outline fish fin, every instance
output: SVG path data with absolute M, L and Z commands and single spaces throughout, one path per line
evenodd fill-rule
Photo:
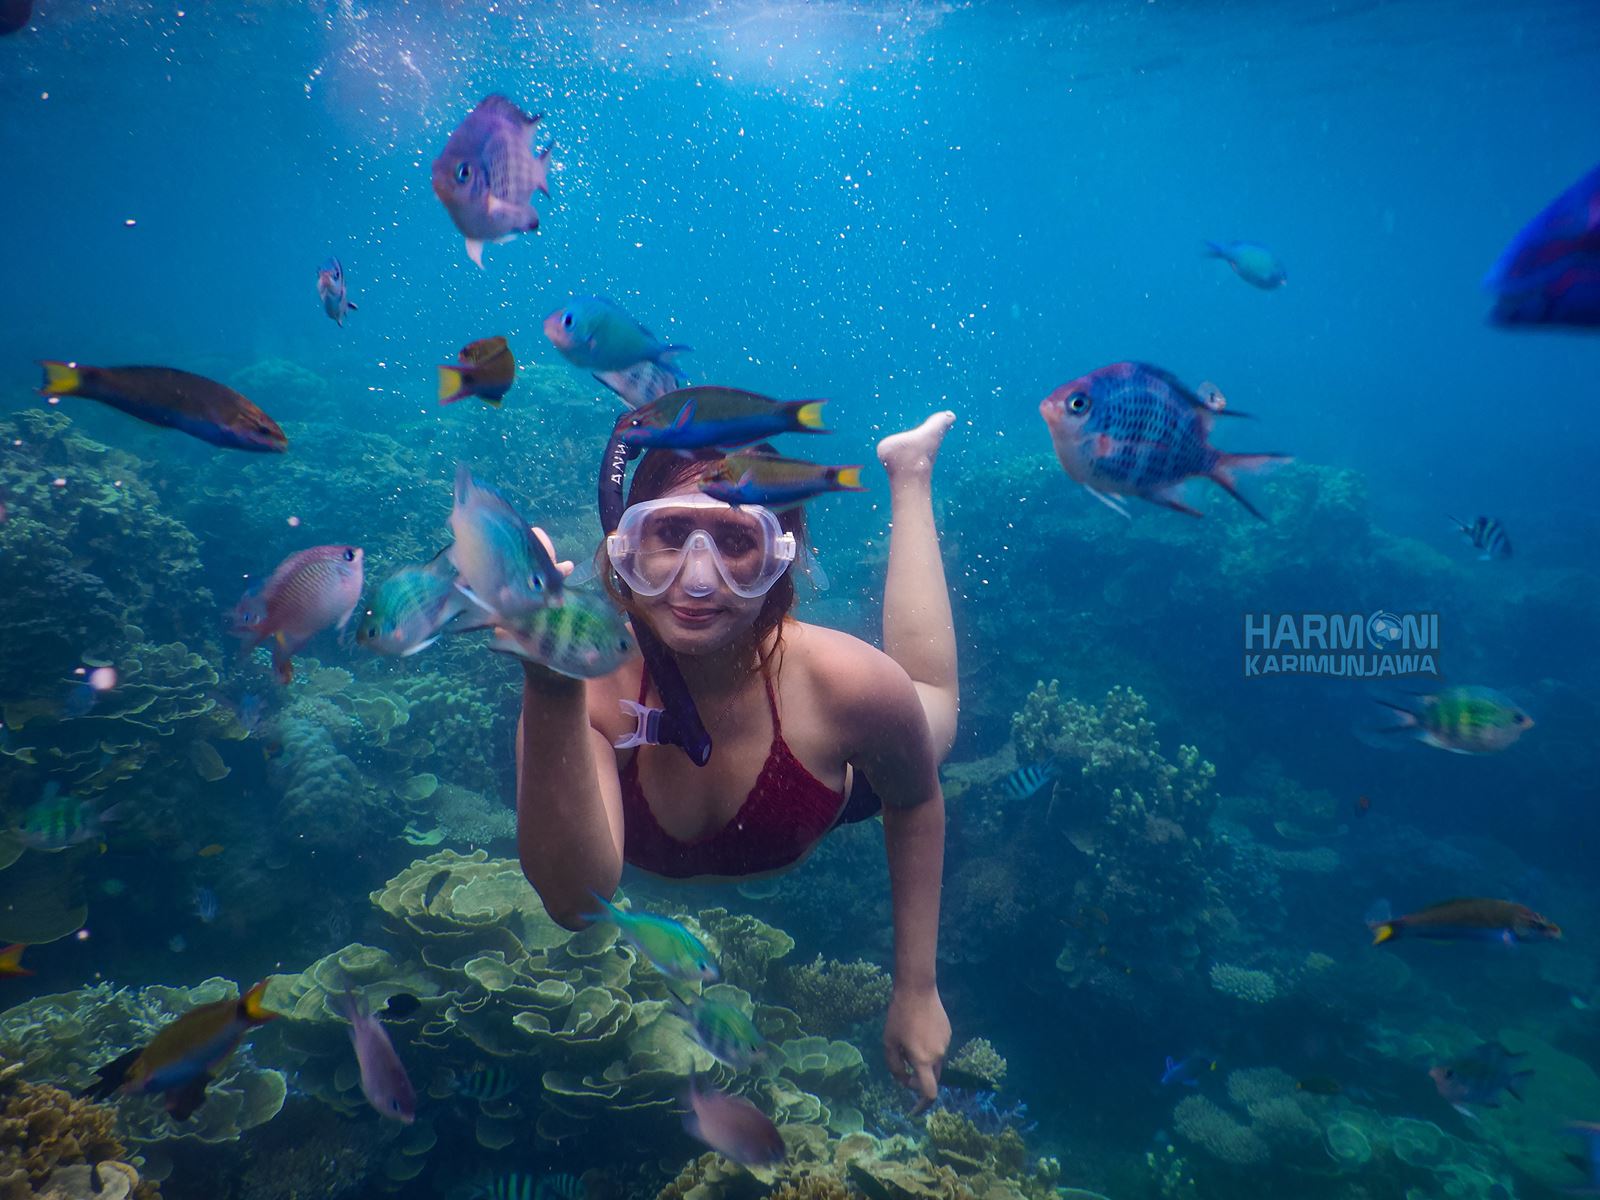
M 593 913 L 583 914 L 585 920 L 592 922 L 611 922 L 616 924 L 620 927 L 623 923 L 624 914 L 612 902 L 591 889 L 590 894 L 601 906 L 601 910 Z
M 1372 732 L 1387 734 L 1418 731 L 1420 724 L 1420 719 L 1418 714 L 1395 703 L 1378 698 L 1374 698 L 1376 703 L 1399 714 L 1402 719 L 1401 724 Z
M 1091 486 L 1085 485 L 1090 494 L 1113 511 L 1125 519 L 1131 520 L 1131 516 L 1128 510 L 1126 501 L 1121 498 L 1110 493 L 1103 492 Z
M 497 409 L 501 408 L 503 403 L 503 398 L 497 397 L 480 396 L 479 399 L 486 404 Z
M 465 243 L 467 254 L 470 260 L 481 269 L 483 268 L 482 254 L 483 254 L 484 243 L 481 239 L 466 238 Z
M 1221 245 L 1212 241 L 1206 240 L 1205 242 L 1206 250 L 1202 252 L 1202 256 L 1208 258 L 1216 258 L 1229 259 L 1229 252 Z
M 1465 535 L 1470 535 L 1471 530 L 1470 526 L 1452 515 L 1446 514 L 1446 519 L 1456 526 L 1461 533 Z
M 1202 518 L 1204 514 L 1197 510 L 1179 501 L 1169 494 L 1154 493 L 1147 497 L 1150 502 L 1196 518 Z
M 21 966 L 21 956 L 27 947 L 26 943 L 17 942 L 0 949 L 0 975 L 7 976 L 32 976 L 35 972 Z
M 458 581 L 455 585 L 458 591 L 474 605 L 483 612 L 499 619 L 499 614 L 487 603 L 483 600 L 467 585 Z M 475 628 L 482 626 L 471 626 Z
M 1477 1114 L 1462 1104 L 1456 1103 L 1450 1106 L 1463 1116 L 1475 1121 L 1481 1121 Z
M 271 662 L 275 676 L 281 684 L 288 685 L 293 680 L 293 667 L 292 656 L 294 651 L 289 648 L 287 641 L 281 632 L 274 636 L 271 651 Z
M 182 1086 L 169 1090 L 166 1094 L 165 1109 L 174 1121 L 185 1120 L 204 1104 L 207 1097 L 206 1090 L 213 1077 L 208 1073 L 199 1076 Z
M 661 347 L 653 357 L 659 364 L 676 373 L 675 363 L 660 361 L 672 355 L 693 352 L 694 347 L 684 344 L 669 344 Z
M 439 366 L 438 402 L 443 406 L 462 399 L 468 392 L 465 373 L 457 366 Z
M 409 657 L 429 647 L 439 640 L 440 634 L 435 634 L 434 636 L 427 639 L 415 646 L 403 652 L 400 657 Z
M 823 425 L 822 407 L 828 402 L 824 400 L 798 401 L 794 410 L 796 424 L 799 429 L 823 432 L 827 432 Z
M 473 111 L 499 115 L 530 130 L 542 119 L 542 114 L 528 115 L 514 102 L 501 93 L 494 93 L 484 98 Z
M 76 393 L 81 384 L 81 377 L 75 365 L 53 360 L 42 360 L 39 365 L 45 370 L 43 382 L 40 393 L 47 396 L 69 395 Z
M 842 489 L 859 491 L 866 490 L 861 481 L 861 474 L 862 468 L 857 466 L 835 468 L 833 475 L 833 481 Z
M 143 1047 L 136 1047 L 96 1070 L 96 1080 L 76 1093 L 77 1098 L 103 1101 L 125 1084 L 129 1071 L 143 1053 Z
M 1378 945 L 1393 939 L 1395 935 L 1395 926 L 1388 921 L 1371 926 L 1374 934 L 1372 945 Z
M 276 1018 L 281 1014 L 265 1009 L 261 1003 L 269 981 L 264 978 L 248 990 L 240 997 L 238 1010 L 241 1016 L 253 1023 L 263 1023 Z
M 1266 520 L 1258 509 L 1236 489 L 1235 475 L 1238 471 L 1259 469 L 1280 462 L 1291 461 L 1291 456 L 1277 453 L 1256 453 L 1240 454 L 1220 452 L 1208 476 L 1226 491 L 1258 519 Z
M 458 507 L 464 505 L 468 500 L 475 485 L 470 469 L 465 463 L 458 463 L 454 489 L 454 502 Z
M 684 428 L 692 424 L 696 405 L 695 401 L 691 400 L 683 405 L 673 422 L 671 428 L 678 429 Z
M 358 305 L 353 302 L 354 301 L 346 301 L 346 306 L 349 311 L 359 311 Z

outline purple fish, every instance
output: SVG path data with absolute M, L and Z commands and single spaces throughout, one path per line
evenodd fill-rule
M 451 134 L 444 149 L 432 164 L 432 188 L 465 238 L 469 258 L 481 268 L 483 244 L 487 241 L 504 242 L 539 227 L 539 215 L 529 204 L 535 189 L 548 195 L 549 146 L 533 153 L 530 145 L 531 135 L 540 117 L 527 115 L 503 95 L 492 95 L 484 99 Z
M 1556 199 L 1519 232 L 1486 277 L 1485 286 L 1498 296 L 1490 321 L 1503 326 L 1552 325 L 1600 329 L 1600 166 L 1595 167 Z
M 1211 478 L 1258 518 L 1261 513 L 1235 489 L 1234 473 L 1286 460 L 1288 456 L 1272 453 L 1237 454 L 1221 451 L 1208 444 L 1210 431 L 1217 416 L 1239 417 L 1245 414 L 1213 406 L 1163 369 L 1136 362 L 1122 362 L 1103 367 L 1060 386 L 1039 404 L 1058 458 L 1069 476 L 1118 513 L 1127 516 L 1125 497 L 1130 494 L 1193 516 L 1202 515 L 1177 499 L 1177 487 L 1192 476 Z
M 280 681 L 287 684 L 293 677 L 292 656 L 300 651 L 315 634 L 331 627 L 344 628 L 359 600 L 363 582 L 364 553 L 360 546 L 328 545 L 303 550 L 285 559 L 266 582 L 241 598 L 233 613 L 233 633 L 244 638 L 246 651 L 271 639 L 273 668 Z
M 372 1107 L 382 1116 L 409 1125 L 415 1120 L 416 1093 L 381 1021 L 372 1015 L 364 1001 L 346 991 L 342 1007 L 351 1024 L 350 1035 L 359 1064 L 361 1089 Z
M 684 1116 L 685 1128 L 689 1134 L 735 1163 L 745 1166 L 765 1166 L 782 1162 L 786 1156 L 786 1147 L 779 1131 L 770 1119 L 746 1099 L 717 1092 L 701 1092 L 691 1077 L 687 1100 L 691 1111 Z
M 335 257 L 330 257 L 320 268 L 318 274 L 318 292 L 327 315 L 342 327 L 346 312 L 358 311 L 358 306 L 348 299 L 345 279 L 340 261 Z

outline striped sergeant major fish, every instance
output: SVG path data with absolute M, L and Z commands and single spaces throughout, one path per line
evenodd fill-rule
M 1057 778 L 1060 766 L 1053 760 L 1021 766 L 1009 774 L 1001 783 L 1001 788 L 1007 798 L 1016 802 L 1024 801 L 1034 796 Z
M 1467 523 L 1453 517 L 1449 518 L 1480 553 L 1479 558 L 1484 561 L 1509 558 L 1512 554 L 1511 542 L 1503 525 L 1495 518 L 1479 515 L 1474 521 Z

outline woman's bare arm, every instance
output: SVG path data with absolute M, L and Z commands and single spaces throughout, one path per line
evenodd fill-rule
M 553 919 L 568 929 L 582 928 L 585 915 L 595 910 L 593 893 L 612 896 L 621 874 L 623 829 L 619 779 L 610 742 L 590 724 L 586 686 L 526 663 L 523 702 L 517 740 L 517 840 L 522 869 Z
M 885 1030 L 885 1049 L 891 1071 L 930 1104 L 936 1097 L 938 1072 L 949 1043 L 950 1027 L 937 992 L 937 941 L 944 852 L 945 814 L 932 739 L 919 692 L 905 672 L 881 653 L 862 646 L 844 677 L 846 691 L 837 710 L 845 719 L 854 746 L 850 761 L 866 774 L 883 803 L 883 818 L 893 903 L 895 940 L 894 996 Z

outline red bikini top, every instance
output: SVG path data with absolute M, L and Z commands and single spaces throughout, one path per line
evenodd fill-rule
M 726 825 L 697 841 L 680 841 L 659 825 L 637 775 L 641 746 L 620 772 L 621 799 L 624 822 L 624 858 L 627 863 L 658 876 L 676 879 L 707 877 L 737 878 L 775 871 L 794 864 L 835 825 L 844 806 L 844 797 L 811 774 L 792 752 L 783 736 L 772 682 L 766 678 L 765 688 L 773 725 L 773 741 L 760 774 L 736 814 Z M 649 684 L 648 673 L 641 676 L 639 703 L 644 703 Z

